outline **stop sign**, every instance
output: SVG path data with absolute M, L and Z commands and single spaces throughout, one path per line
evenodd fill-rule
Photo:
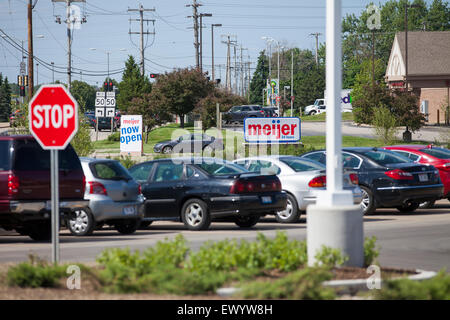
M 44 149 L 55 149 L 53 150 L 65 149 L 68 144 L 76 133 L 78 129 L 78 105 L 76 101 L 69 92 L 63 85 L 42 85 L 29 103 L 29 127 L 32 134 Z

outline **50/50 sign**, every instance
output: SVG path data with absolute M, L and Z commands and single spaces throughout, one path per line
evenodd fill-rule
M 95 103 L 95 107 L 115 107 L 116 105 L 116 101 L 114 92 L 106 92 L 106 94 L 105 96 L 105 92 L 97 92 L 96 97 Z M 112 93 L 113 95 L 110 94 Z

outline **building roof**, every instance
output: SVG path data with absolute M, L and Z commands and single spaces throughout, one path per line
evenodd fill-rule
M 450 31 L 438 31 L 434 32 L 418 31 L 413 32 L 408 32 L 408 76 L 433 75 L 450 75 Z M 405 32 L 397 32 L 396 36 L 403 60 L 405 57 Z

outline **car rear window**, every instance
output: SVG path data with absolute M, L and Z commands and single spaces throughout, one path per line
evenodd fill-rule
M 294 171 L 299 172 L 317 170 L 321 170 L 325 169 L 325 165 L 315 161 L 303 159 L 293 158 L 284 158 L 280 159 L 280 161 L 286 164 L 294 170 Z
M 247 170 L 237 165 L 231 163 L 221 162 L 203 162 L 199 164 L 196 165 L 205 171 L 209 174 L 215 176 L 229 175 L 236 174 L 244 173 L 248 172 Z
M 11 161 L 11 157 L 10 146 L 11 145 L 10 141 L 6 140 L 2 140 L 1 142 L 0 140 L 0 171 L 5 171 L 10 170 Z
M 133 179 L 128 172 L 119 162 L 115 161 L 103 161 L 101 162 L 95 162 L 90 164 L 91 170 L 94 176 L 99 179 L 110 180 L 128 180 Z
M 420 149 L 419 151 L 440 159 L 450 159 L 450 150 L 442 148 L 428 148 L 426 149 Z
M 385 151 L 377 150 L 378 151 L 372 150 L 373 151 L 363 152 L 363 154 L 378 164 L 382 165 L 393 164 L 398 163 L 413 162 L 412 160 L 406 157 L 402 156 L 390 151 L 384 150 Z
M 36 141 L 30 140 L 17 140 L 14 144 L 14 157 L 13 166 L 14 170 L 23 171 L 43 171 L 50 170 L 50 154 L 49 150 L 44 150 Z M 60 170 L 82 170 L 78 156 L 72 147 L 68 145 L 65 150 L 58 151 L 58 160 Z

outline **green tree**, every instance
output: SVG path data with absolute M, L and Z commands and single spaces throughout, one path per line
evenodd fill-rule
M 3 77 L 0 73 L 0 120 L 3 121 L 8 121 L 10 113 L 11 113 L 11 90 L 7 76 L 3 81 Z
M 441 0 L 434 0 L 430 6 L 426 20 L 426 26 L 427 30 L 439 31 L 443 31 L 450 30 L 450 2 L 444 2 Z
M 125 111 L 127 111 L 133 98 L 141 97 L 144 93 L 150 93 L 152 88 L 149 78 L 140 74 L 140 70 L 138 65 L 131 54 L 125 64 L 125 69 L 122 78 L 122 80 L 119 84 L 119 93 L 116 98 L 117 104 L 118 109 Z
M 81 107 L 78 111 L 78 130 L 76 134 L 70 143 L 80 157 L 87 156 L 93 152 L 94 148 L 90 135 L 90 128 L 88 123 L 83 120 L 84 116 Z
M 83 112 L 89 110 L 93 110 L 95 107 L 96 88 L 92 86 L 85 82 L 76 80 L 72 81 L 71 88 L 71 92 L 72 96 L 76 99 L 78 103 L 80 108 Z
M 214 84 L 207 79 L 199 70 L 185 68 L 187 69 L 181 69 L 159 76 L 157 81 L 153 86 L 151 98 L 151 103 L 159 108 L 165 108 L 171 113 L 180 117 L 181 127 L 184 128 L 184 116 L 192 111 L 200 100 L 208 95 L 212 91 L 214 90 Z
M 258 60 L 257 65 L 250 84 L 250 89 L 249 102 L 253 104 L 260 104 L 262 101 L 262 97 L 263 89 L 266 88 L 266 79 L 268 79 L 269 73 L 268 63 L 268 58 L 265 53 L 265 51 L 261 51 Z
M 389 93 L 389 91 L 382 86 L 378 85 L 374 87 L 370 84 L 364 84 L 360 90 L 353 92 L 352 102 L 354 118 L 354 121 L 359 124 L 373 124 L 375 110 L 379 108 L 385 108 L 392 111 L 393 106 L 393 99 Z
M 419 100 L 417 96 L 408 92 L 395 92 L 392 111 L 396 117 L 397 124 L 401 126 L 406 126 L 406 131 L 410 130 L 414 132 L 420 129 L 424 125 L 425 121 L 425 116 L 420 112 L 419 107 Z

